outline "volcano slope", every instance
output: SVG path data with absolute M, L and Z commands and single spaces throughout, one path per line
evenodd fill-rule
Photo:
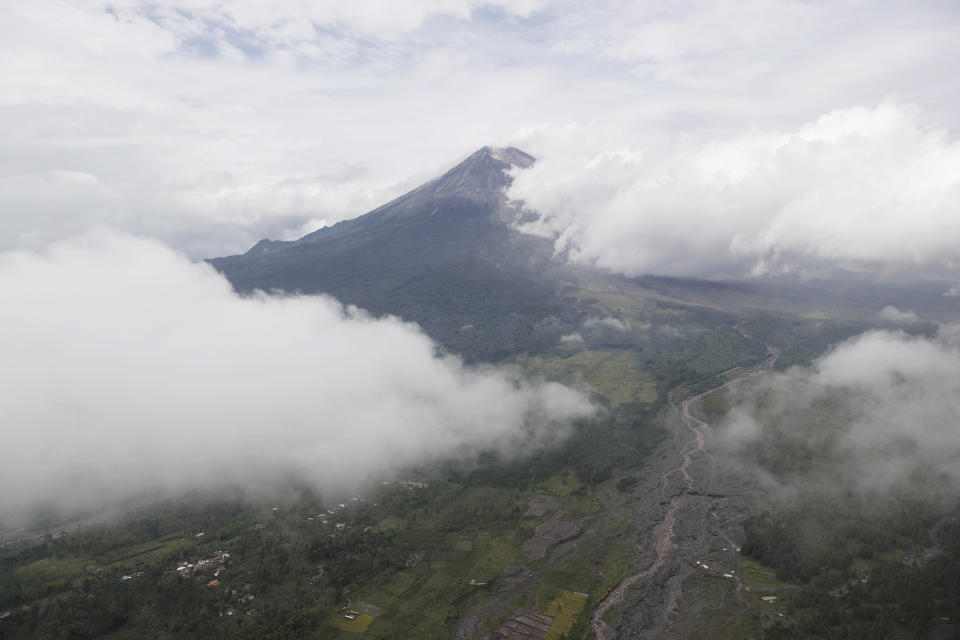
M 542 326 L 544 319 L 562 317 L 567 309 L 555 294 L 560 276 L 569 268 L 554 258 L 551 240 L 515 231 L 514 224 L 524 216 L 518 204 L 508 202 L 503 190 L 512 180 L 508 172 L 530 166 L 534 158 L 517 149 L 484 147 L 438 178 L 362 216 L 327 227 L 290 242 L 262 240 L 244 254 L 209 260 L 211 264 L 225 275 L 239 292 L 282 290 L 289 293 L 324 293 L 377 314 L 392 314 L 420 324 L 436 341 L 470 359 L 499 360 L 540 340 L 556 340 L 557 336 Z

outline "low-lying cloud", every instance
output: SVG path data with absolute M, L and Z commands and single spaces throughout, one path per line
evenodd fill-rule
M 236 296 L 227 281 L 206 264 L 196 264 L 159 243 L 106 231 L 57 244 L 46 251 L 0 253 L 0 385 L 4 389 L 0 410 L 5 459 L 0 469 L 0 523 L 13 524 L 38 504 L 76 511 L 155 491 L 174 492 L 239 485 L 251 488 L 295 478 L 312 483 L 320 490 L 340 490 L 411 465 L 493 449 L 508 453 L 559 442 L 571 420 L 593 412 L 584 396 L 558 384 L 525 381 L 501 370 L 469 368 L 453 357 L 438 355 L 436 347 L 417 327 L 394 318 L 375 319 L 326 297 Z
M 583 325 L 585 329 L 598 328 L 606 328 L 621 332 L 626 332 L 629 328 L 629 322 L 627 323 L 615 317 L 604 317 L 602 318 L 590 318 L 584 321 Z
M 892 305 L 888 305 L 878 312 L 878 316 L 882 321 L 893 324 L 910 324 L 920 322 L 919 316 L 912 311 L 904 311 Z
M 887 101 L 874 108 L 856 107 L 829 112 L 798 128 L 783 131 L 755 130 L 725 138 L 667 134 L 655 131 L 609 131 L 601 126 L 534 127 L 519 134 L 514 143 L 539 157 L 532 169 L 518 171 L 508 195 L 523 202 L 540 217 L 524 229 L 555 238 L 557 249 L 575 260 L 629 275 L 720 276 L 807 274 L 838 267 L 863 270 L 867 267 L 948 275 L 960 266 L 960 249 L 954 239 L 960 236 L 960 143 L 946 131 L 926 126 L 918 107 Z
M 932 337 L 912 336 L 900 331 L 871 331 L 839 345 L 809 368 L 798 368 L 766 376 L 734 392 L 734 408 L 718 430 L 718 448 L 753 463 L 764 478 L 788 489 L 818 484 L 825 490 L 881 495 L 894 487 L 909 488 L 921 480 L 934 481 L 924 492 L 951 491 L 955 496 L 960 486 L 960 349 L 960 328 L 947 325 Z

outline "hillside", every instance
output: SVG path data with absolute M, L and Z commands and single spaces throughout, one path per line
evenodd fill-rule
M 557 280 L 566 267 L 553 259 L 550 240 L 517 232 L 511 225 L 521 214 L 517 205 L 508 202 L 502 190 L 512 181 L 507 170 L 530 166 L 535 160 L 520 150 L 484 147 L 438 178 L 362 216 L 321 229 L 292 242 L 262 240 L 245 254 L 209 260 L 242 293 L 257 289 L 334 295 L 343 303 L 356 305 L 377 314 L 391 313 L 420 324 L 434 339 L 472 359 L 497 360 L 525 347 L 533 339 L 538 323 L 549 317 L 569 313 L 555 295 Z

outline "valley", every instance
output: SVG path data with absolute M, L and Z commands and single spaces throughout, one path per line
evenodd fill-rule
M 403 637 L 432 638 L 616 638 L 759 637 L 759 633 L 794 633 L 811 619 L 810 598 L 820 591 L 797 579 L 785 582 L 755 555 L 757 489 L 730 459 L 711 450 L 718 398 L 773 372 L 784 357 L 795 361 L 842 326 L 817 320 L 793 325 L 793 338 L 783 351 L 760 344 L 772 324 L 762 313 L 734 316 L 701 307 L 577 289 L 587 318 L 617 317 L 620 324 L 579 322 L 580 340 L 516 360 L 516 366 L 591 390 L 604 409 L 599 417 L 583 422 L 561 447 L 502 461 L 492 457 L 411 471 L 402 483 L 384 479 L 353 496 L 330 497 L 302 487 L 291 497 L 258 506 L 206 496 L 130 512 L 108 523 L 83 525 L 78 531 L 5 545 L 0 593 L 17 637 L 59 637 L 51 626 L 85 599 L 103 604 L 73 618 L 71 637 L 124 638 L 147 629 L 158 637 L 312 637 L 344 640 Z M 216 582 L 177 574 L 177 566 L 226 549 L 231 554 Z
M 850 302 L 832 286 L 716 283 L 662 278 L 628 278 L 566 263 L 542 238 L 521 234 L 508 223 L 519 214 L 503 194 L 510 162 L 532 163 L 526 153 L 483 148 L 437 179 L 365 215 L 287 242 L 262 241 L 244 254 L 210 260 L 240 295 L 258 301 L 259 291 L 334 295 L 376 317 L 396 314 L 435 341 L 437 355 L 483 370 L 497 368 L 519 379 L 557 382 L 585 394 L 597 411 L 574 421 L 548 443 L 465 451 L 437 461 L 379 470 L 348 492 L 315 485 L 293 475 L 271 495 L 198 488 L 186 494 L 129 501 L 106 516 L 64 524 L 51 512 L 38 511 L 28 529 L 0 531 L 0 633 L 9 638 L 312 638 L 318 640 L 503 640 L 723 638 L 943 637 L 955 628 L 958 551 L 950 536 L 960 526 L 954 497 L 943 477 L 916 471 L 891 507 L 872 494 L 843 493 L 854 481 L 831 446 L 842 441 L 842 428 L 863 404 L 844 404 L 851 394 L 829 387 L 808 406 L 782 400 L 800 375 L 813 376 L 824 355 L 867 334 L 910 343 L 936 339 L 938 324 L 921 318 L 894 325 L 875 311 L 902 299 L 923 300 L 932 317 L 955 318 L 955 301 L 921 290 L 866 287 Z M 729 432 L 737 409 L 771 426 L 734 445 Z M 894 589 L 913 584 L 916 598 L 903 605 Z
M 768 346 L 768 356 L 762 364 L 746 370 L 719 387 L 678 401 L 671 400 L 665 423 L 670 433 L 665 452 L 643 472 L 655 476 L 662 467 L 657 490 L 637 498 L 633 511 L 638 523 L 655 521 L 648 546 L 655 552 L 650 565 L 638 573 L 629 576 L 613 589 L 595 610 L 591 619 L 591 629 L 598 640 L 615 637 L 658 637 L 664 630 L 680 593 L 682 580 L 693 571 L 710 570 L 707 564 L 692 558 L 708 558 L 714 575 L 723 574 L 736 582 L 739 590 L 741 577 L 735 576 L 742 535 L 742 519 L 746 511 L 729 506 L 740 498 L 713 493 L 715 472 L 713 460 L 705 447 L 707 423 L 691 414 L 691 406 L 696 406 L 704 396 L 751 376 L 770 371 L 775 364 L 779 350 Z M 605 620 L 606 613 L 615 607 L 624 607 L 624 599 L 631 588 L 633 604 L 622 627 L 626 633 L 618 634 Z M 727 547 L 721 547 L 722 556 L 710 548 L 717 539 L 725 540 Z M 682 530 L 684 538 L 682 547 L 676 538 Z M 691 520 L 700 523 L 691 527 Z
M 559 0 L 9 0 L 0 8 L 0 640 L 960 640 L 960 81 L 960 0 L 563 1 Z

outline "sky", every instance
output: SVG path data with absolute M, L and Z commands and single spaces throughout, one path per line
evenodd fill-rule
M 838 1 L 594 2 L 588 6 L 564 0 L 418 0 L 365 2 L 214 0 L 78 2 L 39 0 L 0 5 L 0 249 L 37 248 L 100 225 L 160 240 L 195 259 L 242 252 L 263 237 L 283 240 L 365 212 L 423 182 L 483 145 L 516 144 L 541 160 L 514 192 L 543 214 L 540 232 L 555 235 L 579 259 L 626 273 L 761 275 L 823 264 L 874 263 L 908 229 L 907 243 L 893 260 L 903 268 L 949 272 L 960 259 L 942 244 L 957 235 L 958 147 L 960 8 L 953 0 L 912 2 Z M 845 246 L 876 215 L 885 230 Z M 800 225 L 800 234 L 788 242 L 782 229 Z M 680 230 L 662 228 L 671 218 L 681 220 Z M 723 255 L 711 260 L 689 259 L 705 252 Z
M 292 469 L 322 486 L 357 483 L 419 463 L 493 450 L 555 445 L 574 420 L 596 411 L 581 393 L 520 378 L 512 370 L 469 367 L 444 354 L 416 327 L 391 318 L 376 320 L 327 298 L 240 297 L 201 259 L 243 252 L 261 238 L 288 239 L 363 213 L 421 184 L 485 145 L 515 145 L 539 158 L 531 170 L 515 171 L 510 194 L 537 214 L 524 230 L 552 237 L 563 256 L 617 272 L 710 277 L 805 276 L 835 269 L 932 276 L 960 283 L 960 82 L 960 6 L 953 0 L 903 3 L 865 0 L 647 2 L 547 0 L 371 0 L 357 4 L 330 0 L 137 0 L 93 1 L 0 1 L 0 328 L 3 439 L 18 454 L 0 469 L 0 485 L 31 488 L 0 493 L 0 527 L 47 500 L 64 508 L 204 485 L 270 478 Z M 931 349 L 895 335 L 908 351 Z

